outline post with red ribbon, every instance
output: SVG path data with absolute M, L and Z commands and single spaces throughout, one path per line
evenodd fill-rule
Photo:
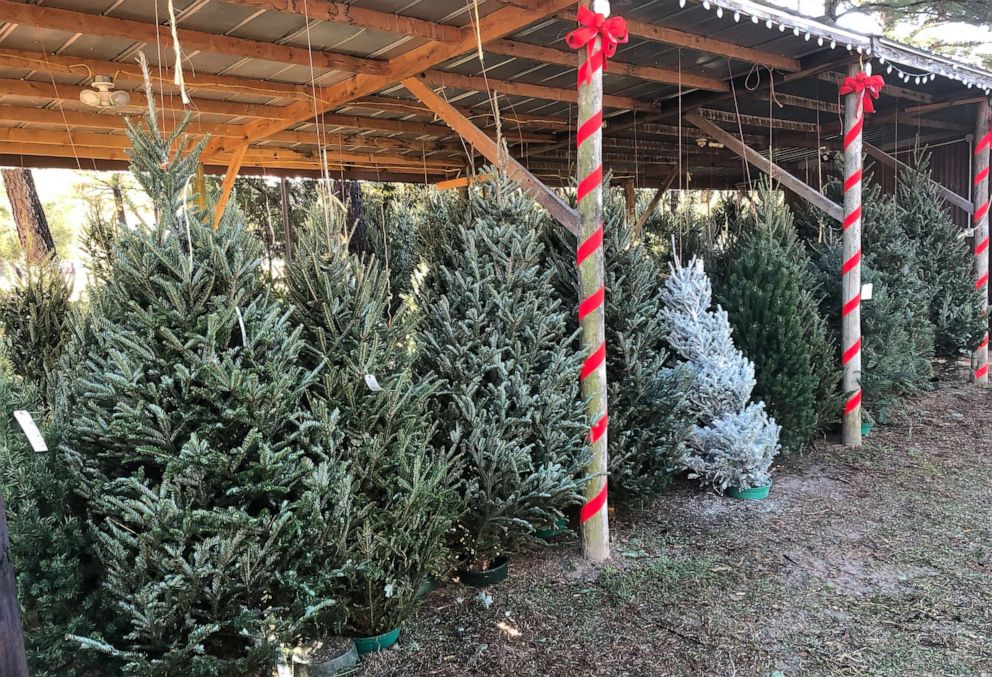
M 861 66 L 854 64 L 841 86 L 840 93 L 844 98 L 844 205 L 842 275 L 842 348 L 843 388 L 845 395 L 842 430 L 843 443 L 852 446 L 861 446 L 862 400 L 861 378 L 862 366 L 861 297 L 863 137 L 864 115 L 875 111 L 874 104 L 884 86 L 883 78 L 861 71 Z
M 990 133 L 989 100 L 983 100 L 977 107 L 977 123 L 975 136 L 974 167 L 974 233 L 973 240 L 974 246 L 976 287 L 981 293 L 983 308 L 983 315 L 987 318 L 989 307 L 989 199 L 990 147 L 992 143 L 992 133 Z M 972 382 L 985 387 L 989 382 L 989 335 L 987 330 L 972 357 Z
M 591 424 L 592 458 L 588 469 L 591 477 L 584 491 L 585 501 L 580 514 L 584 558 L 593 561 L 605 561 L 610 555 L 607 503 L 608 469 L 607 429 L 607 389 L 605 327 L 605 265 L 603 248 L 602 133 L 603 72 L 609 58 L 615 54 L 617 45 L 628 40 L 626 25 L 622 18 L 609 18 L 609 1 L 596 0 L 594 12 L 592 0 L 579 0 L 578 27 L 565 38 L 571 48 L 579 50 L 578 87 L 578 181 L 577 198 L 581 222 L 577 251 L 580 304 L 578 312 L 581 329 L 581 345 L 584 357 L 580 378 Z

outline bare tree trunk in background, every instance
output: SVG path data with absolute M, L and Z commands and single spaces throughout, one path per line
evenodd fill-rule
M 347 227 L 350 238 L 348 244 L 350 252 L 358 254 L 366 253 L 370 251 L 366 216 L 359 182 L 354 180 L 340 180 L 335 182 L 335 187 L 339 198 L 346 207 L 347 213 Z
M 38 196 L 31 171 L 26 169 L 16 168 L 0 170 L 11 206 L 13 216 L 22 248 L 28 261 L 38 263 L 56 256 L 55 246 L 44 211 Z
M 287 180 L 284 176 L 280 181 L 280 191 L 281 213 L 282 222 L 284 237 L 284 249 L 286 264 L 291 263 L 292 259 L 292 236 L 290 218 L 290 208 L 288 184 Z
M 115 175 L 111 181 L 110 186 L 114 202 L 117 221 L 122 228 L 127 228 L 127 223 L 123 190 L 121 184 L 120 175 Z
M 0 495 L 0 673 L 5 677 L 28 677 L 28 672 L 16 592 L 15 576 L 10 551 L 3 499 Z

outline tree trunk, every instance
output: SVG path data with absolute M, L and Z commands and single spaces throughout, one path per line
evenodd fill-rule
M 114 201 L 116 217 L 119 224 L 122 228 L 127 228 L 127 223 L 123 190 L 121 186 L 120 178 L 118 176 L 110 185 Z
M 28 672 L 16 593 L 16 584 L 12 560 L 10 554 L 7 525 L 3 500 L 0 495 L 0 673 L 5 677 L 28 677 Z
M 13 216 L 23 251 L 29 262 L 38 263 L 56 256 L 55 245 L 40 201 L 38 197 L 31 171 L 27 169 L 16 168 L 0 170 L 11 206 Z
M 343 180 L 335 182 L 336 191 L 339 198 L 346 207 L 347 217 L 347 232 L 349 239 L 348 243 L 349 251 L 358 254 L 368 253 L 370 249 L 367 227 L 367 221 L 359 182 L 354 180 Z
M 283 177 L 280 181 L 280 193 L 281 215 L 283 230 L 285 259 L 287 264 L 292 263 L 292 232 L 290 218 L 290 201 L 287 178 Z

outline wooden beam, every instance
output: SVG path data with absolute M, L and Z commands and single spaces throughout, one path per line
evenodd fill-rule
M 730 91 L 727 83 L 719 79 L 658 67 L 625 63 L 611 59 L 606 76 L 616 75 L 633 77 L 648 81 L 674 85 L 681 83 L 686 88 L 720 92 Z M 557 49 L 504 39 L 493 41 L 485 45 L 485 51 L 504 56 L 577 68 L 574 50 Z
M 465 176 L 453 179 L 442 181 L 434 184 L 436 189 L 441 191 L 467 187 L 476 183 L 487 181 L 492 179 L 492 175 L 474 175 L 470 176 Z
M 949 108 L 967 105 L 980 104 L 988 99 L 984 96 L 973 97 L 933 103 L 924 105 L 919 105 L 906 108 L 904 112 L 910 115 L 920 115 L 941 110 L 945 110 Z
M 451 129 L 443 125 L 403 120 L 353 116 L 334 114 L 323 114 L 322 121 L 327 125 L 333 127 L 342 127 L 362 130 L 371 129 L 445 138 L 451 136 Z M 518 140 L 538 142 L 552 139 L 551 135 L 537 134 L 530 132 L 520 133 L 513 131 L 504 133 L 504 137 L 508 137 L 510 141 Z M 490 130 L 486 132 L 494 137 L 496 130 Z
M 155 101 L 157 107 L 162 110 L 184 111 L 239 117 L 273 119 L 281 119 L 281 106 L 273 106 L 232 102 L 201 98 L 195 98 L 189 107 L 184 106 L 180 98 L 164 97 Z M 0 96 L 8 95 L 50 101 L 69 101 L 79 105 L 79 94 L 89 88 L 77 85 L 57 84 L 50 81 L 35 81 L 0 78 Z M 130 96 L 130 103 L 123 107 L 115 108 L 115 112 L 147 110 L 147 98 L 141 91 L 124 89 Z
M 749 147 L 743 144 L 732 135 L 697 113 L 692 113 L 686 116 L 686 121 L 698 128 L 723 144 L 750 164 L 762 171 L 805 200 L 839 222 L 843 222 L 843 210 L 839 205 Z
M 639 234 L 667 191 L 678 176 L 679 172 L 677 167 L 672 170 L 667 178 L 657 190 L 646 208 L 638 218 L 632 231 Z
M 864 149 L 866 153 L 883 164 L 898 171 L 914 171 L 913 168 L 894 157 L 883 150 L 869 143 L 865 142 Z M 929 182 L 941 195 L 948 202 L 970 214 L 974 214 L 974 206 L 971 200 L 965 198 L 950 190 L 931 178 Z
M 749 115 L 739 115 L 732 112 L 709 109 L 699 109 L 697 113 L 710 120 L 763 128 L 778 129 L 815 134 L 819 128 L 816 124 L 777 118 L 771 118 Z
M 927 104 L 934 102 L 933 96 L 925 93 L 900 87 L 894 85 L 886 84 L 885 91 L 887 95 Z M 841 85 L 846 76 L 833 71 L 829 71 L 818 74 L 818 79 L 835 84 Z
M 627 19 L 627 26 L 631 35 L 653 41 L 746 62 L 758 64 L 788 72 L 800 71 L 801 67 L 797 59 L 763 50 L 744 47 L 736 44 L 694 34 L 638 20 Z M 574 22 L 574 17 L 561 16 L 570 20 Z
M 831 101 L 825 101 L 787 94 L 781 93 L 776 91 L 774 97 L 774 103 L 779 104 L 779 108 L 786 106 L 795 107 L 838 115 L 842 113 L 843 107 L 835 102 Z M 746 93 L 748 97 L 763 101 L 769 101 L 772 97 L 768 91 L 763 90 Z
M 144 81 L 139 64 L 91 59 L 78 56 L 52 55 L 20 50 L 0 48 L 0 67 L 14 69 L 25 69 L 48 73 L 64 74 L 88 78 L 97 74 L 116 76 L 116 79 L 128 79 L 140 83 Z M 197 72 L 184 71 L 183 75 L 187 90 L 191 92 L 208 91 L 230 94 L 242 93 L 261 94 L 284 98 L 311 101 L 313 94 L 310 88 L 303 85 Z M 173 84 L 174 72 L 171 68 L 150 68 L 150 75 L 155 85 L 170 92 L 178 91 Z
M 223 0 L 228 3 L 270 10 L 281 13 L 307 17 L 312 20 L 319 20 L 432 40 L 442 42 L 458 42 L 463 36 L 463 31 L 459 27 L 378 10 L 369 9 L 327 0 Z
M 506 150 L 500 147 L 481 130 L 474 125 L 452 106 L 417 78 L 411 77 L 403 80 L 403 85 L 429 107 L 457 133 L 534 197 L 554 218 L 576 236 L 579 231 L 579 214 L 536 178 L 521 164 L 509 156 Z
M 317 68 L 367 74 L 384 74 L 388 68 L 385 61 L 362 58 L 346 55 L 209 33 L 180 28 L 177 35 L 184 49 L 301 65 L 312 63 Z M 127 39 L 155 45 L 160 40 L 168 40 L 169 31 L 150 23 L 4 0 L 0 0 L 0 16 L 5 22 L 45 29 Z
M 389 61 L 385 75 L 363 72 L 330 86 L 318 90 L 318 113 L 326 112 L 355 99 L 372 94 L 388 86 L 476 48 L 477 39 L 486 42 L 504 37 L 569 6 L 575 0 L 543 0 L 541 7 L 533 9 L 504 7 L 485 16 L 478 24 L 475 31 L 455 43 L 432 42 L 409 51 Z M 249 142 L 256 142 L 314 117 L 313 103 L 301 101 L 287 108 L 285 118 L 280 121 L 256 121 L 246 125 Z M 203 154 L 206 159 L 231 149 L 232 141 L 219 139 L 210 143 Z
M 234 183 L 238 175 L 241 166 L 245 158 L 248 148 L 249 143 L 244 143 L 236 152 L 229 165 L 222 183 L 221 192 L 215 206 L 215 213 L 213 225 L 213 229 L 217 230 L 230 197 Z
M 514 81 L 505 81 L 441 71 L 426 71 L 419 76 L 423 82 L 434 87 L 453 88 L 483 93 L 493 90 L 503 94 L 577 104 L 578 98 L 577 90 L 559 88 Z M 628 97 L 604 95 L 603 102 L 605 107 L 626 110 L 656 111 L 660 109 L 655 104 Z

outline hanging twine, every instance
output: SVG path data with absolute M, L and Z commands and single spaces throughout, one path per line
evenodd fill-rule
M 615 54 L 618 44 L 626 43 L 629 39 L 625 20 L 619 17 L 611 18 L 582 6 L 578 11 L 579 28 L 567 34 L 566 43 L 574 50 L 586 49 L 586 58 L 578 71 L 578 88 L 581 94 L 583 88 L 592 86 L 595 76 L 606 68 L 608 59 Z M 601 222 L 593 232 L 580 241 L 577 250 L 577 267 L 595 266 L 603 245 L 604 230 Z M 603 120 L 601 100 L 597 109 L 591 112 L 586 120 L 580 120 L 576 137 L 580 157 L 583 145 L 600 143 Z M 580 208 L 586 199 L 596 199 L 594 192 L 602 186 L 603 167 L 601 162 L 596 168 L 579 167 L 587 174 L 578 181 L 577 198 Z M 606 507 L 608 485 L 604 478 L 598 493 L 581 507 L 579 515 L 580 524 L 586 523 Z M 604 341 L 585 357 L 579 377 L 583 382 L 599 372 L 605 363 L 606 347 Z M 579 302 L 578 314 L 580 322 L 593 313 L 602 311 L 605 300 L 605 288 L 601 286 Z M 602 410 L 594 415 L 589 439 L 593 445 L 603 439 L 608 427 L 608 414 L 604 403 Z
M 184 105 L 190 105 L 191 101 L 187 92 L 184 79 L 182 67 L 182 56 L 181 47 L 178 35 L 177 21 L 174 7 L 173 0 L 168 0 L 168 9 L 173 46 L 175 58 L 174 71 L 174 84 L 179 88 L 181 99 Z

